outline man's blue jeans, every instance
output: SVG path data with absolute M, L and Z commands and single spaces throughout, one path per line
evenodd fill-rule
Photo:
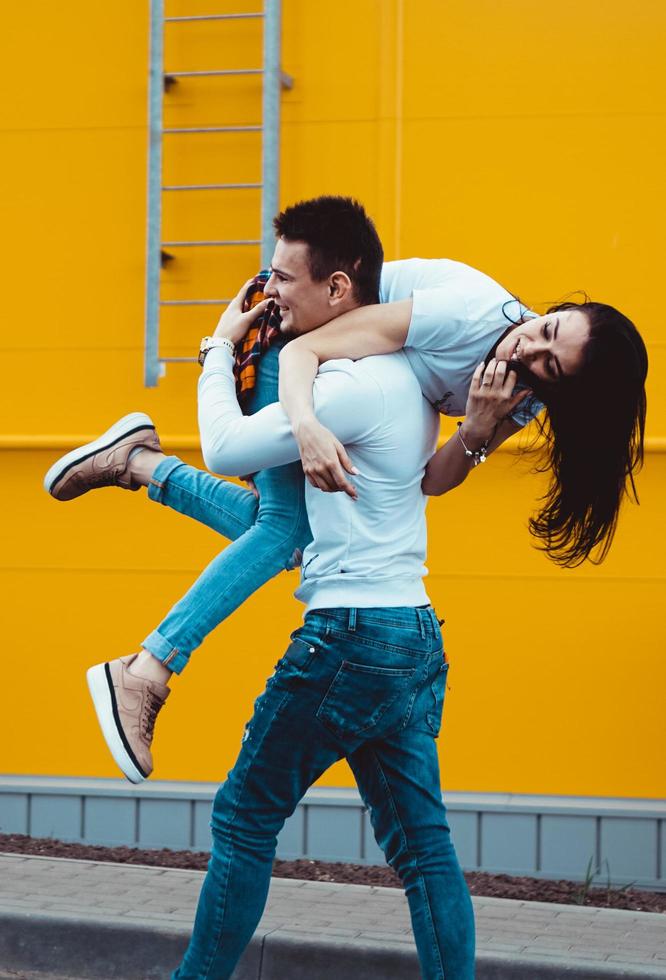
M 213 848 L 198 905 L 192 938 L 183 961 L 171 980 L 228 979 L 255 930 L 265 906 L 278 833 L 310 785 L 334 762 L 346 756 L 370 815 L 376 839 L 404 884 L 424 980 L 472 980 L 474 973 L 474 926 L 471 900 L 453 848 L 442 799 L 435 740 L 440 728 L 447 673 L 438 622 L 431 608 L 321 609 L 308 613 L 255 705 L 252 719 L 247 723 L 238 760 L 215 797 L 212 816 Z
M 279 572 L 299 564 L 300 554 L 311 539 L 304 498 L 304 478 L 300 462 L 260 472 L 254 478 L 261 497 L 258 502 L 250 491 L 186 464 L 176 457 L 169 457 L 157 466 L 148 489 L 149 497 L 210 527 L 232 542 L 209 565 L 156 629 L 143 641 L 142 646 L 163 662 L 175 673 L 180 673 L 188 662 L 191 653 L 213 629 L 233 612 L 254 592 Z M 270 348 L 260 359 L 256 386 L 250 406 L 251 414 L 278 399 L 278 345 Z

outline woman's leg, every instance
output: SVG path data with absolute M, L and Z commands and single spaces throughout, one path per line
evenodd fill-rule
M 146 460 L 146 452 L 137 454 L 134 467 L 142 471 L 140 483 L 149 484 L 152 499 L 159 500 L 236 540 L 213 561 L 162 622 L 144 641 L 139 654 L 95 666 L 88 673 L 93 699 L 104 736 L 121 770 L 135 783 L 147 777 L 152 770 L 151 748 L 156 718 L 169 693 L 167 685 L 172 672 L 180 673 L 188 662 L 190 654 L 212 630 L 258 588 L 284 568 L 293 567 L 310 537 L 304 500 L 304 478 L 299 462 L 257 474 L 255 480 L 261 497 L 258 504 L 251 493 L 183 464 L 179 460 L 160 457 Z M 262 359 L 253 410 L 277 398 L 278 349 L 273 348 Z M 254 514 L 256 522 L 246 529 Z
M 184 463 L 177 457 L 166 457 L 160 461 L 147 481 L 148 495 L 150 499 L 198 521 L 233 542 L 252 527 L 257 519 L 259 503 L 252 492 L 231 482 Z
M 171 671 L 179 674 L 186 665 L 192 652 L 210 632 L 233 612 L 254 592 L 282 570 L 295 567 L 300 561 L 300 554 L 310 539 L 304 496 L 304 480 L 300 462 L 258 473 L 255 479 L 260 495 L 255 523 L 212 561 L 184 596 L 174 605 L 160 625 L 143 641 L 142 646 Z
M 257 473 L 254 479 L 260 496 L 258 503 L 251 492 L 170 459 L 161 462 L 153 473 L 149 487 L 150 497 L 217 529 L 233 541 L 204 571 L 183 598 L 176 603 L 159 626 L 147 637 L 142 646 L 172 672 L 181 673 L 191 653 L 211 631 L 232 613 L 254 592 L 279 572 L 299 565 L 299 555 L 311 538 L 304 501 L 304 476 L 299 462 Z M 252 414 L 278 399 L 279 344 L 269 349 L 260 359 L 256 387 L 249 407 Z M 238 531 L 253 516 L 255 521 L 245 532 Z

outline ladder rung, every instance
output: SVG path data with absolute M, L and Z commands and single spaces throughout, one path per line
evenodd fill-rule
M 202 241 L 166 241 L 161 243 L 162 247 L 182 247 L 205 246 L 226 246 L 261 245 L 261 240 L 204 240 Z
M 232 299 L 188 299 L 186 300 L 161 300 L 159 305 L 166 306 L 186 306 L 209 305 L 226 305 L 230 303 Z
M 256 75 L 263 74 L 263 69 L 235 69 L 233 70 L 211 70 L 181 71 L 177 72 L 171 71 L 164 71 L 165 78 L 192 77 L 223 76 Z
M 262 189 L 262 183 L 230 183 L 228 184 L 212 184 L 190 185 L 162 185 L 162 191 L 177 191 L 200 190 L 215 190 L 238 189 Z
M 264 18 L 264 12 L 246 13 L 224 14 L 182 16 L 164 18 L 165 23 L 168 22 L 207 21 L 216 20 L 236 20 L 241 19 Z
M 203 133 L 222 132 L 262 132 L 262 126 L 258 125 L 248 125 L 244 126 L 223 126 L 166 128 L 161 131 L 165 134 Z

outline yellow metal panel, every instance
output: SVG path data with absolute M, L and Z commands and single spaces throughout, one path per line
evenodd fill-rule
M 0 48 L 5 78 L 12 81 L 0 106 L 0 130 L 94 129 L 144 127 L 146 112 L 146 62 L 149 3 L 138 3 L 134 0 L 120 0 L 111 4 L 91 4 L 85 0 L 68 0 L 60 5 L 44 0 L 25 0 L 19 4 L 3 4 Z M 44 171 L 48 171 L 47 158 L 40 158 Z
M 650 343 L 650 452 L 639 485 L 642 507 L 625 506 L 614 546 L 605 565 L 562 572 L 533 549 L 525 526 L 543 484 L 508 453 L 499 454 L 458 490 L 428 505 L 430 591 L 445 624 L 452 669 L 440 749 L 444 785 L 450 789 L 663 797 L 661 693 L 666 683 L 660 613 L 664 595 L 666 370 L 662 304 L 665 148 L 661 54 L 666 8 L 655 0 L 628 9 L 621 1 L 566 0 L 554 8 L 526 1 L 350 0 L 330 5 L 284 0 L 283 65 L 296 82 L 283 96 L 282 202 L 327 192 L 356 194 L 375 217 L 389 257 L 449 255 L 481 267 L 539 309 L 575 288 L 615 304 L 633 317 Z M 1 568 L 6 652 L 1 699 L 4 737 L 5 772 L 114 776 L 85 692 L 85 667 L 135 649 L 223 544 L 213 533 L 137 495 L 107 490 L 61 506 L 44 495 L 40 477 L 57 454 L 131 409 L 150 412 L 167 438 L 167 450 L 195 444 L 197 368 L 171 364 L 156 390 L 143 388 L 147 53 L 147 4 L 90 5 L 80 0 L 57 6 L 31 0 L 4 12 L 1 52 L 14 95 L 0 109 L 3 305 L 0 505 L 5 515 Z M 221 780 L 234 760 L 253 701 L 302 612 L 291 595 L 297 576 L 284 573 L 211 635 L 175 688 L 157 731 L 157 778 Z M 167 136 L 164 160 L 165 183 L 206 183 L 260 179 L 257 135 Z M 260 116 L 260 81 L 248 79 L 180 79 L 165 98 L 165 123 L 171 126 L 254 123 Z M 165 235 L 172 237 L 259 237 L 258 193 L 241 191 L 164 196 Z M 166 26 L 166 65 L 173 70 L 258 65 L 260 26 L 247 23 Z M 179 249 L 162 275 L 163 298 L 220 298 L 232 294 L 257 267 L 258 249 Z M 161 353 L 189 357 L 220 311 L 209 307 L 164 310 Z M 211 13 L 209 0 L 169 0 L 169 15 Z M 255 0 L 216 0 L 215 11 L 255 10 Z M 351 773 L 339 764 L 321 782 L 349 786 Z M 188 461 L 201 465 L 198 453 L 178 450 Z
M 588 0 L 560 0 L 555 7 L 526 0 L 446 0 L 422 0 L 400 3 L 404 11 L 404 41 L 405 79 L 409 83 L 405 98 L 405 113 L 411 118 L 505 118 L 507 134 L 519 135 L 522 120 L 535 116 L 551 117 L 553 139 L 567 139 L 566 117 L 627 114 L 632 115 L 663 111 L 663 78 L 661 67 L 666 11 L 660 0 L 644 0 L 629 11 L 621 0 L 610 0 L 602 6 Z M 504 148 L 519 154 L 530 147 L 518 139 Z

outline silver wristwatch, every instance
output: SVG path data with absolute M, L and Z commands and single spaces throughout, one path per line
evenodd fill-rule
M 233 357 L 235 357 L 235 346 L 232 341 L 227 338 L 206 336 L 201 341 L 198 357 L 198 363 L 203 366 L 207 353 L 212 349 L 218 347 L 224 347 L 228 349 Z

